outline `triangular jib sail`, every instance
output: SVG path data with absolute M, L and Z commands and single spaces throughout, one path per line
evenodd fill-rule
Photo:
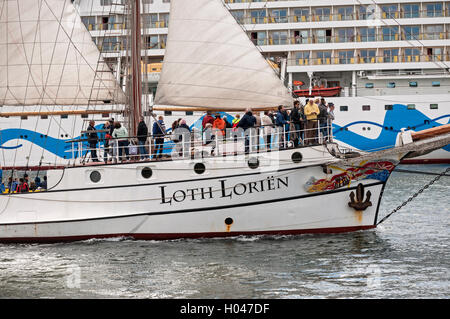
M 220 0 L 171 0 L 171 7 L 169 25 L 169 32 L 161 77 L 159 82 L 155 100 L 155 105 L 191 106 L 225 110 L 240 110 L 250 107 L 257 108 L 291 104 L 292 98 L 290 93 L 227 9 Z
M 109 68 L 100 56 L 100 52 L 92 40 L 91 36 L 82 22 L 71 0 L 0 0 L 0 105 L 89 105 L 91 100 L 121 103 L 125 102 L 125 97 Z

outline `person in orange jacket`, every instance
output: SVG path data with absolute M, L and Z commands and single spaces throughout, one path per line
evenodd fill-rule
M 213 123 L 213 131 L 214 131 L 216 136 L 224 136 L 226 127 L 226 123 L 221 117 L 219 113 L 217 113 L 215 117 L 215 119 Z

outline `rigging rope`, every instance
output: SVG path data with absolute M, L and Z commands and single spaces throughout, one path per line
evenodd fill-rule
M 377 223 L 377 226 L 386 220 L 392 215 L 407 205 L 425 190 L 427 189 L 436 182 L 443 176 L 450 176 L 446 173 L 450 172 L 450 168 L 449 166 L 446 170 L 439 174 L 432 180 L 415 193 L 400 205 L 398 206 L 392 211 Z

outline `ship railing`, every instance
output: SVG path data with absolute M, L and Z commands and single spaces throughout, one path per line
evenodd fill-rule
M 328 120 L 304 120 L 294 123 L 287 123 L 281 126 L 271 125 L 263 125 L 246 129 L 238 128 L 231 128 L 223 130 L 209 128 L 204 130 L 194 129 L 190 131 L 179 128 L 164 135 L 154 135 L 113 138 L 106 139 L 103 133 L 107 133 L 107 130 L 97 130 L 98 135 L 98 142 L 92 148 L 87 137 L 66 141 L 72 146 L 66 150 L 67 158 L 71 158 L 70 165 L 77 165 L 95 161 L 91 154 L 96 153 L 99 162 L 108 163 L 115 163 L 127 161 L 192 159 L 196 158 L 233 156 L 243 154 L 270 152 L 282 149 L 295 148 L 300 148 L 324 144 L 333 141 L 332 122 Z

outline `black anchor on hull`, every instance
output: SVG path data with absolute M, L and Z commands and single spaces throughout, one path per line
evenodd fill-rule
M 356 201 L 355 198 L 355 192 L 351 192 L 350 195 L 350 200 L 351 200 L 348 204 L 349 206 L 353 208 L 357 211 L 363 211 L 373 204 L 370 202 L 371 192 L 367 191 L 366 195 L 366 199 L 364 201 L 364 185 L 360 183 L 359 183 L 356 189 Z

